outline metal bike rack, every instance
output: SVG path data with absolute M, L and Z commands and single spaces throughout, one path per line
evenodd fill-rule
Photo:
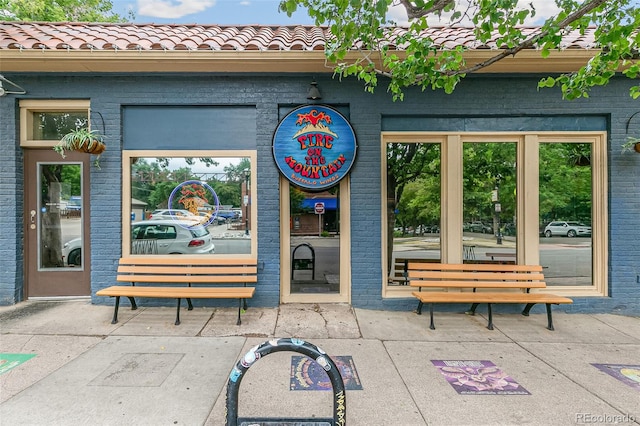
M 294 338 L 283 338 L 267 341 L 252 348 L 240 359 L 232 370 L 227 384 L 226 407 L 226 426 L 241 426 L 258 425 L 262 426 L 273 425 L 283 426 L 288 425 L 300 426 L 304 425 L 323 426 L 346 426 L 346 394 L 343 380 L 338 368 L 331 358 L 322 350 L 316 346 L 303 340 Z M 329 378 L 333 391 L 333 418 L 319 418 L 315 417 L 311 419 L 297 418 L 238 418 L 238 400 L 240 384 L 247 370 L 259 359 L 269 354 L 283 351 L 290 351 L 300 353 L 309 357 L 322 366 Z

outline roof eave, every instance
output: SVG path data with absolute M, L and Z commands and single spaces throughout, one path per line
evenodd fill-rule
M 31 50 L 2 50 L 0 54 L 1 72 L 76 73 L 125 73 L 184 72 L 245 73 L 249 70 L 255 73 L 267 73 L 332 72 L 332 65 L 327 62 L 323 51 L 212 51 L 208 50 L 160 51 L 87 51 Z M 546 58 L 541 58 L 539 51 L 533 50 L 522 51 L 515 56 L 506 58 L 477 72 L 484 73 L 553 73 L 574 71 L 585 65 L 598 51 L 581 49 L 569 49 L 561 51 L 554 51 Z M 498 50 L 471 50 L 464 53 L 465 59 L 470 66 L 485 61 L 498 54 Z M 357 57 L 358 53 L 354 52 L 350 56 Z

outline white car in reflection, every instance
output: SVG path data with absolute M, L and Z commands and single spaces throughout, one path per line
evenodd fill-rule
M 200 219 L 194 221 L 185 219 L 177 221 L 172 219 L 168 220 L 151 220 L 132 223 L 131 235 L 132 247 L 131 254 L 207 254 L 214 253 L 215 247 L 209 230 L 201 224 Z
M 131 229 L 131 239 L 132 245 L 131 254 L 211 254 L 215 252 L 215 247 L 212 236 L 207 228 L 201 225 L 199 221 L 163 219 L 134 222 Z M 63 261 L 66 266 L 81 266 L 81 238 L 74 238 L 63 245 Z
M 545 227 L 544 232 L 545 237 L 558 236 L 576 237 L 579 236 L 591 236 L 592 232 L 591 227 L 578 222 L 568 221 L 555 221 L 551 222 Z
M 81 266 L 81 262 L 82 258 L 81 253 L 81 238 L 76 238 L 69 241 L 64 244 L 62 250 L 63 260 L 63 264 L 67 266 Z

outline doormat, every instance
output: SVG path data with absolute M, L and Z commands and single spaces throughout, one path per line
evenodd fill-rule
M 331 390 L 332 386 L 327 374 L 319 364 L 310 358 L 305 356 L 293 355 L 291 361 L 291 369 L 290 390 Z M 331 358 L 339 369 L 346 390 L 362 390 L 362 386 L 353 360 L 351 356 L 332 356 Z
M 18 354 L 0 353 L 0 375 L 12 369 L 20 364 L 25 362 L 36 356 L 36 354 Z
M 436 366 L 447 381 L 459 394 L 468 395 L 530 395 L 530 393 L 516 382 L 490 361 L 482 360 L 430 360 Z
M 593 366 L 615 378 L 622 382 L 639 391 L 640 391 L 640 365 L 605 364 L 592 363 Z

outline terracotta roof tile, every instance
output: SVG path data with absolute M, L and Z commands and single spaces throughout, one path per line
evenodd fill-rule
M 162 24 L 51 23 L 47 22 L 0 22 L 0 49 L 42 49 L 75 51 L 82 50 L 128 50 L 151 51 L 163 50 L 167 51 L 180 50 L 289 51 L 316 51 L 324 49 L 326 39 L 331 36 L 326 27 L 303 26 L 261 26 L 257 25 L 239 26 Z M 478 42 L 474 35 L 473 28 L 453 27 L 431 27 L 423 31 L 424 35 L 432 37 L 435 43 L 447 49 L 463 46 L 472 49 L 498 49 L 502 47 L 497 45 L 498 34 L 485 43 Z M 584 35 L 575 30 L 564 35 L 562 46 L 566 49 L 594 49 L 594 29 L 588 29 Z M 406 33 L 405 28 L 392 28 L 390 47 L 402 49 L 404 46 L 397 44 L 398 37 Z M 526 35 L 532 35 L 537 28 L 527 27 L 520 30 Z

